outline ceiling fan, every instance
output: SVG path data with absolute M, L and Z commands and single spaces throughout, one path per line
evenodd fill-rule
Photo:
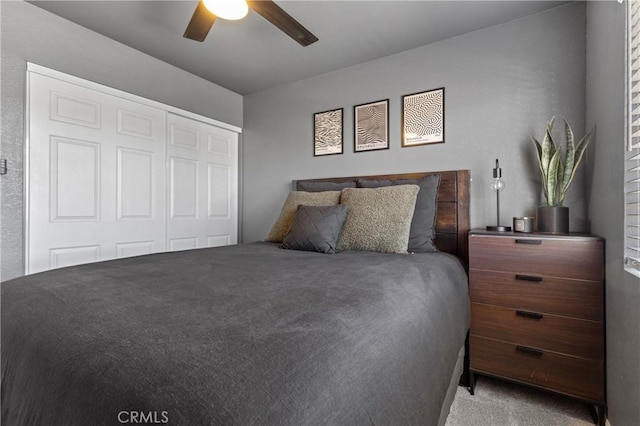
M 240 19 L 245 16 L 249 7 L 304 47 L 318 41 L 318 38 L 271 0 L 257 0 L 253 1 L 239 0 L 199 0 L 198 4 L 183 36 L 183 37 L 202 42 L 206 37 L 217 17 L 225 19 Z

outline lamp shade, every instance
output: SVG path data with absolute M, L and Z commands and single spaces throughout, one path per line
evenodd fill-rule
M 246 16 L 248 12 L 248 5 L 246 0 L 204 0 L 205 5 L 209 11 L 218 17 L 229 20 L 239 20 Z

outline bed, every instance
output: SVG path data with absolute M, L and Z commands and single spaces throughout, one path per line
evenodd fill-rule
M 155 254 L 64 268 L 18 278 L 1 284 L 2 425 L 113 425 L 131 423 L 186 425 L 258 425 L 444 424 L 464 363 L 464 346 L 469 323 L 469 306 L 466 276 L 469 187 L 469 172 L 457 171 L 364 177 L 369 180 L 418 180 L 432 175 L 439 178 L 434 242 L 439 252 L 387 253 L 348 249 L 332 254 L 280 248 L 285 244 L 265 241 L 232 246 Z M 296 181 L 293 189 L 322 182 L 341 185 L 363 177 L 329 179 Z

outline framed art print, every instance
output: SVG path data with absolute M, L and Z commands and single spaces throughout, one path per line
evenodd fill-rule
M 357 152 L 386 149 L 389 149 L 389 133 L 388 129 L 389 119 L 389 99 L 369 103 L 355 106 L 354 109 L 354 151 Z
M 438 88 L 433 90 L 402 96 L 402 146 L 405 147 L 439 143 L 444 143 L 444 88 Z
M 314 114 L 314 156 L 319 156 L 337 154 L 343 154 L 343 108 L 320 112 Z

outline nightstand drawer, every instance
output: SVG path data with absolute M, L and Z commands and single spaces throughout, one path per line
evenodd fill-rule
M 558 238 L 537 238 L 529 236 L 517 237 L 492 237 L 473 235 L 469 239 L 470 250 L 473 254 L 470 259 L 470 268 L 488 270 L 492 270 L 536 276 L 540 275 L 584 280 L 603 281 L 603 248 L 602 241 L 587 238 L 583 240 L 575 239 L 571 240 Z
M 519 345 L 529 346 L 553 352 L 601 361 L 604 359 L 603 336 L 603 323 L 594 321 L 571 318 L 526 310 L 507 308 L 491 305 L 472 303 L 471 308 L 472 323 L 470 333 L 474 335 L 503 341 Z
M 561 355 L 532 348 L 471 335 L 470 340 L 470 369 L 475 372 L 484 373 L 537 386 L 600 404 L 604 403 L 604 383 L 603 362 Z
M 498 272 L 472 269 L 470 273 L 470 298 L 475 302 L 536 311 L 599 321 L 603 321 L 603 282 L 599 282 L 552 278 L 540 275 L 528 275 L 524 276 L 513 273 Z

